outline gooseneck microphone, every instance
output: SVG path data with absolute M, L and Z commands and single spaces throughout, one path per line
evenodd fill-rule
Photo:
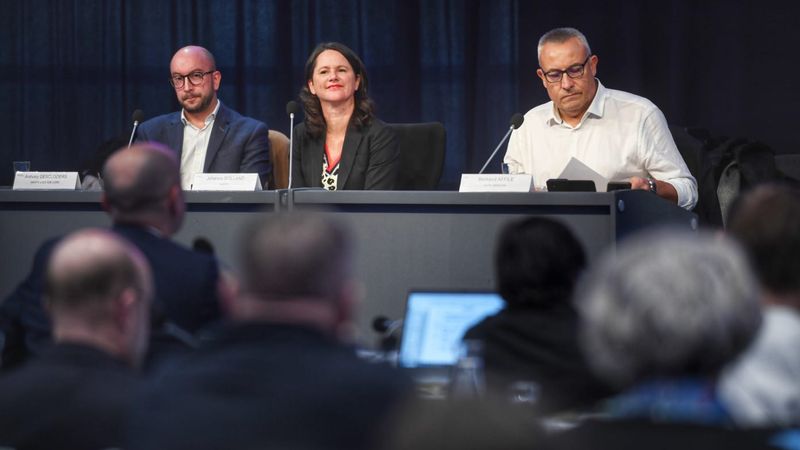
M 299 113 L 300 109 L 299 105 L 296 101 L 292 100 L 287 103 L 286 107 L 286 111 L 289 116 L 290 120 L 290 124 L 289 149 L 289 163 L 288 184 L 287 188 L 292 189 L 293 158 L 293 136 L 294 120 L 295 114 Z
M 486 168 L 495 156 L 503 144 L 508 138 L 513 130 L 520 127 L 524 120 L 524 116 L 519 113 L 515 113 L 511 118 L 510 122 L 510 126 L 508 130 L 502 139 L 497 146 L 478 173 L 478 174 L 482 174 Z
M 144 117 L 144 112 L 140 109 L 136 109 L 133 113 L 132 117 L 133 123 L 133 127 L 132 132 L 129 139 L 128 148 L 130 148 L 132 144 L 132 141 L 134 137 L 139 124 L 143 121 Z
M 379 348 L 386 353 L 397 349 L 399 342 L 398 332 L 401 330 L 403 323 L 402 319 L 393 320 L 381 315 L 374 317 L 372 324 L 373 330 L 380 334 L 381 338 L 379 342 Z
M 381 334 L 386 335 L 390 335 L 402 326 L 402 319 L 398 320 L 392 320 L 384 316 L 380 315 L 374 318 L 372 322 L 372 326 L 373 330 Z

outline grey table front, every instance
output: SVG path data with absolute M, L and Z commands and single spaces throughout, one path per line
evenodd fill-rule
M 689 229 L 697 227 L 694 215 L 644 191 L 629 191 L 609 193 L 468 193 L 446 192 L 327 192 L 298 190 L 291 192 L 287 204 L 291 209 L 323 208 L 351 225 L 358 239 L 359 248 L 357 266 L 358 273 L 366 288 L 359 323 L 362 332 L 367 333 L 370 320 L 379 314 L 392 318 L 401 318 L 405 295 L 409 289 L 426 288 L 492 289 L 494 285 L 492 263 L 495 238 L 499 229 L 510 220 L 533 215 L 550 217 L 562 221 L 573 230 L 584 245 L 590 258 L 594 258 L 608 246 L 624 235 L 650 225 L 670 223 Z
M 101 193 L 94 191 L 22 191 L 0 190 L 0 247 L 3 253 L 2 269 L 0 273 L 0 299 L 4 298 L 28 272 L 35 251 L 46 239 L 62 235 L 84 227 L 106 227 L 110 225 L 110 220 L 100 205 Z M 212 243 L 221 260 L 226 263 L 234 261 L 239 230 L 242 224 L 259 212 L 273 212 L 279 208 L 280 193 L 275 191 L 260 192 L 186 192 L 187 211 L 182 228 L 174 238 L 190 247 L 199 237 Z
M 407 291 L 414 288 L 449 289 L 489 289 L 493 287 L 492 255 L 496 233 L 508 220 L 533 215 L 552 217 L 567 224 L 584 244 L 591 259 L 626 234 L 655 223 L 671 223 L 687 228 L 696 228 L 695 216 L 643 191 L 622 191 L 611 193 L 485 193 L 373 191 L 329 192 L 314 190 L 256 192 L 190 192 L 186 194 L 188 210 L 184 225 L 175 239 L 190 246 L 199 237 L 209 241 L 222 262 L 237 271 L 237 245 L 243 225 L 259 213 L 301 209 L 320 209 L 350 224 L 357 240 L 356 270 L 365 287 L 365 296 L 359 312 L 358 329 L 365 343 L 371 344 L 374 336 L 369 328 L 372 318 L 378 315 L 397 318 L 402 315 L 403 301 Z M 0 297 L 5 297 L 28 271 L 34 251 L 45 239 L 88 226 L 108 226 L 109 220 L 100 208 L 98 192 L 64 192 L 0 191 L 0 242 L 4 255 L 0 281 Z

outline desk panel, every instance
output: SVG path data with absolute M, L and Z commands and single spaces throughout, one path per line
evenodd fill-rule
M 621 191 L 609 193 L 490 193 L 362 191 L 336 192 L 297 189 L 292 191 L 243 192 L 190 192 L 186 194 L 188 210 L 183 227 L 175 239 L 189 246 L 198 238 L 204 238 L 212 244 L 219 259 L 234 271 L 238 270 L 237 248 L 243 226 L 259 214 L 324 208 L 325 212 L 351 225 L 356 239 L 356 271 L 365 288 L 365 297 L 360 309 L 357 324 L 364 344 L 374 344 L 375 337 L 369 325 L 376 315 L 401 318 L 405 295 L 409 289 L 426 288 L 492 289 L 494 285 L 492 262 L 496 236 L 500 228 L 509 221 L 531 215 L 545 216 L 561 221 L 571 228 L 585 246 L 591 260 L 626 234 L 656 224 L 672 223 L 685 228 L 696 228 L 696 216 L 643 191 Z M 0 298 L 5 297 L 28 272 L 35 249 L 46 239 L 88 226 L 109 226 L 109 220 L 99 207 L 100 194 L 96 192 L 16 192 L 0 190 L 0 245 L 4 254 L 0 283 Z

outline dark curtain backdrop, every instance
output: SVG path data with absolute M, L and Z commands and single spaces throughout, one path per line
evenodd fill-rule
M 191 43 L 205 46 L 214 53 L 223 76 L 219 95 L 223 102 L 279 131 L 288 132 L 285 103 L 297 95 L 306 57 L 317 42 L 335 40 L 347 44 L 360 54 L 369 69 L 371 88 L 381 118 L 389 122 L 441 121 L 446 125 L 448 146 L 443 188 L 456 187 L 461 172 L 478 170 L 507 128 L 510 116 L 548 100 L 536 75 L 536 42 L 542 33 L 555 26 L 573 25 L 586 33 L 599 59 L 599 77 L 606 86 L 647 96 L 659 106 L 672 124 L 706 127 L 715 135 L 742 136 L 762 140 L 781 152 L 799 151 L 795 119 L 798 102 L 798 7 L 775 1 L 586 1 L 558 2 L 498 0 L 475 1 L 429 0 L 270 1 L 266 0 L 0 0 L 0 185 L 11 184 L 12 160 L 30 160 L 34 170 L 78 170 L 104 140 L 129 133 L 132 110 L 140 108 L 150 117 L 178 109 L 174 94 L 167 81 L 169 59 L 178 48 Z

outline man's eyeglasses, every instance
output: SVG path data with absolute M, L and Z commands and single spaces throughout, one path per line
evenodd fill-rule
M 191 73 L 187 75 L 173 74 L 169 81 L 174 88 L 178 89 L 183 87 L 186 79 L 188 79 L 191 85 L 196 86 L 200 85 L 206 75 L 211 74 L 215 72 L 215 70 L 205 72 L 197 71 Z
M 564 70 L 560 70 L 556 69 L 544 72 L 544 76 L 547 81 L 551 83 L 556 83 L 561 81 L 564 74 L 567 74 L 570 78 L 575 79 L 579 78 L 583 76 L 585 71 L 585 67 L 592 55 L 590 54 L 582 64 L 575 64 L 571 66 Z

